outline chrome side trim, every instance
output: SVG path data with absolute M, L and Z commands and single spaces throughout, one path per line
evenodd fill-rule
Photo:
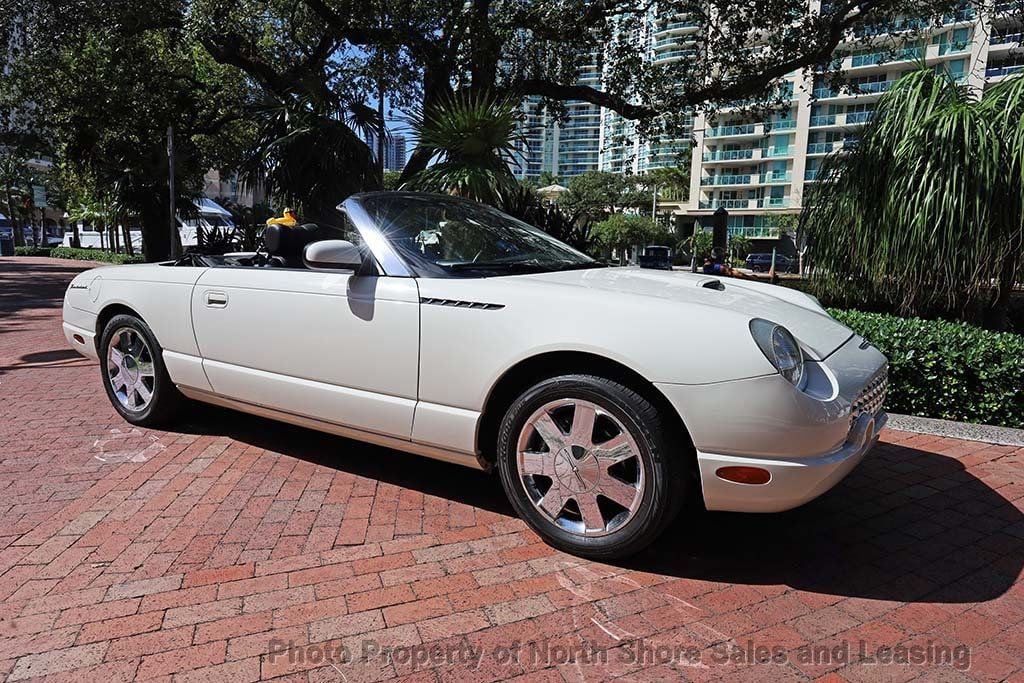
M 188 398 L 223 407 L 355 440 L 480 470 L 490 469 L 478 455 L 459 452 L 357 429 L 290 413 L 222 396 L 209 392 L 179 385 L 178 389 Z
M 425 297 L 420 297 L 420 303 L 422 304 L 481 310 L 499 310 L 505 308 L 505 304 L 499 304 L 448 299 Z

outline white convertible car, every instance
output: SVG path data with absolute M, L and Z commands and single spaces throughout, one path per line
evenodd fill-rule
M 768 512 L 790 509 L 823 494 L 845 476 L 874 445 L 886 418 L 882 406 L 887 384 L 887 361 L 878 350 L 829 316 L 814 298 L 788 288 L 686 273 L 608 267 L 497 210 L 457 198 L 409 193 L 371 193 L 351 197 L 340 206 L 335 224 L 267 228 L 264 252 L 193 257 L 174 263 L 99 268 L 78 275 L 68 289 L 63 310 L 65 335 L 75 350 L 100 361 L 103 385 L 116 410 L 130 423 L 152 427 L 170 421 L 187 399 L 211 403 L 467 466 L 499 472 L 505 491 L 523 519 L 553 546 L 587 557 L 612 558 L 634 553 L 656 539 L 687 499 L 712 510 Z

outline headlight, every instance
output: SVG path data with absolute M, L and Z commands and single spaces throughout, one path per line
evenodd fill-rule
M 804 372 L 804 361 L 801 350 L 792 334 L 785 327 L 764 319 L 753 319 L 750 323 L 750 331 L 757 345 L 772 365 L 778 370 L 780 374 L 795 386 L 799 386 Z

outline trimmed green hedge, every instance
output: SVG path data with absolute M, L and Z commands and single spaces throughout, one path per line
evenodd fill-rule
M 834 317 L 867 339 L 888 357 L 890 365 L 890 384 L 886 409 L 897 413 L 1009 427 L 1024 428 L 1024 336 L 1011 333 L 996 333 L 962 323 L 901 317 L 877 313 L 829 309 Z
M 50 255 L 55 258 L 74 260 L 79 260 L 94 261 L 115 264 L 143 263 L 144 259 L 141 255 L 131 256 L 95 249 L 64 247 L 58 247 L 53 249 Z
M 51 256 L 52 249 L 50 248 L 26 246 L 15 247 L 15 256 L 42 257 L 47 257 Z

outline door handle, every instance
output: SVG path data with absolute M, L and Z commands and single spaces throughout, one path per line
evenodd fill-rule
M 225 308 L 228 302 L 228 297 L 226 293 L 217 291 L 207 291 L 205 294 L 206 303 L 208 307 L 221 308 Z

